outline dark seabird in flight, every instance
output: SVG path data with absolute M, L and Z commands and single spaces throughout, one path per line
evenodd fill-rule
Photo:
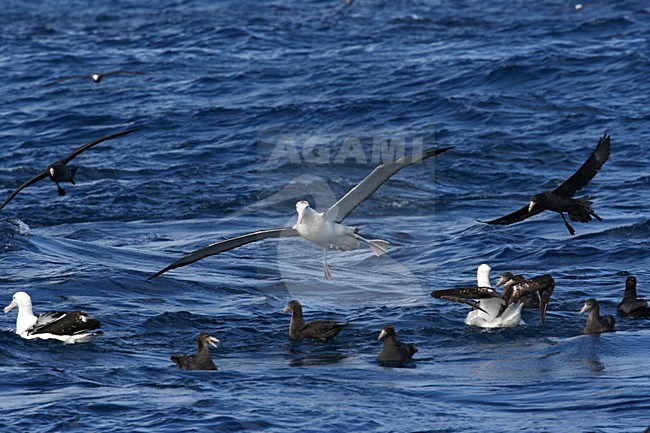
M 398 366 L 401 364 L 413 362 L 412 356 L 419 351 L 415 345 L 401 342 L 397 339 L 395 330 L 392 325 L 387 325 L 383 327 L 378 339 L 379 341 L 384 340 L 384 345 L 376 360 L 381 364 L 388 366 Z
M 181 355 L 173 354 L 170 359 L 182 370 L 218 370 L 212 359 L 208 345 L 210 345 L 216 348 L 219 340 L 206 332 L 201 332 L 197 338 L 197 343 L 198 349 L 196 354 L 190 355 Z
M 626 288 L 622 302 L 618 305 L 617 310 L 618 314 L 625 316 L 637 318 L 644 317 L 650 317 L 650 308 L 648 305 L 646 300 L 637 298 L 636 287 L 637 282 L 635 276 L 629 276 L 626 281 Z
M 564 223 L 571 235 L 575 235 L 575 230 L 567 222 L 564 213 L 568 213 L 571 221 L 585 223 L 591 221 L 592 216 L 598 220 L 603 221 L 591 208 L 592 203 L 587 196 L 577 199 L 573 198 L 575 194 L 590 182 L 608 159 L 610 155 L 611 137 L 605 134 L 601 137 L 595 150 L 577 172 L 555 189 L 533 195 L 529 204 L 518 210 L 503 217 L 489 221 L 484 222 L 488 224 L 507 225 L 525 220 L 546 210 L 558 212 L 562 216 Z
M 344 219 L 361 203 L 365 200 L 393 175 L 403 168 L 412 164 L 429 158 L 452 149 L 452 147 L 428 150 L 420 157 L 411 156 L 399 158 L 393 161 L 379 165 L 362 181 L 326 211 L 320 213 L 312 209 L 307 201 L 301 201 L 296 204 L 297 222 L 293 227 L 277 228 L 262 230 L 210 244 L 186 255 L 148 278 L 150 280 L 170 270 L 187 265 L 209 256 L 217 254 L 251 243 L 270 238 L 300 236 L 313 243 L 323 247 L 323 267 L 326 280 L 331 279 L 331 273 L 327 261 L 327 252 L 331 249 L 349 251 L 357 249 L 362 241 L 368 244 L 376 256 L 387 253 L 388 242 L 381 240 L 369 240 L 360 236 L 358 228 L 341 224 Z
M 104 332 L 95 330 L 101 327 L 100 322 L 81 311 L 65 312 L 46 312 L 35 316 L 32 311 L 32 304 L 30 296 L 24 292 L 18 292 L 13 295 L 12 301 L 4 310 L 5 314 L 18 306 L 18 314 L 15 332 L 23 338 L 28 339 L 56 339 L 67 344 L 82 343 L 90 341 Z
M 300 340 L 305 338 L 324 339 L 329 339 L 335 337 L 348 322 L 343 323 L 332 320 L 318 320 L 309 322 L 305 322 L 303 318 L 302 306 L 300 302 L 292 299 L 284 309 L 284 313 L 292 312 L 292 317 L 290 322 L 289 337 L 294 340 Z
M 16 196 L 21 191 L 25 188 L 39 181 L 49 177 L 51 181 L 56 183 L 59 196 L 64 196 L 65 192 L 59 183 L 66 182 L 75 185 L 74 176 L 78 167 L 72 166 L 68 167 L 67 164 L 77 156 L 86 150 L 102 142 L 123 136 L 143 128 L 135 128 L 106 136 L 82 145 L 64 158 L 50 165 L 44 170 L 36 176 L 25 182 L 9 195 L 0 206 L 0 210 Z
M 591 334 L 607 332 L 613 332 L 614 330 L 615 321 L 614 317 L 610 315 L 602 316 L 599 315 L 599 305 L 596 299 L 590 298 L 585 303 L 583 307 L 580 311 L 580 314 L 584 314 L 585 312 L 589 312 L 586 323 L 582 331 L 583 334 Z
M 77 75 L 73 75 L 62 77 L 47 83 L 43 86 L 50 86 L 58 84 L 65 81 L 76 79 L 90 79 L 96 84 L 101 82 L 104 78 L 108 76 L 121 75 L 147 75 L 147 72 L 133 71 L 123 71 L 119 70 L 117 71 L 112 71 L 105 73 L 96 73 L 84 75 L 85 74 Z

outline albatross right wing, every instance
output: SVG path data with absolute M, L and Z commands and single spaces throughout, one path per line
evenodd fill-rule
M 568 179 L 554 190 L 558 192 L 573 197 L 577 191 L 585 187 L 595 176 L 610 156 L 611 146 L 611 136 L 604 134 L 599 140 L 597 147 L 583 165 Z
M 337 223 L 341 223 L 357 206 L 365 200 L 392 176 L 403 168 L 416 162 L 422 161 L 454 148 L 452 147 L 444 147 L 446 148 L 433 149 L 423 153 L 421 157 L 408 156 L 402 157 L 390 162 L 381 164 L 377 167 L 364 179 L 324 213 L 324 217 Z
M 58 161 L 57 163 L 64 164 L 68 163 L 77 156 L 86 150 L 102 142 L 123 136 L 142 129 L 145 127 L 140 127 L 127 130 L 123 131 L 106 136 L 100 138 L 85 144 L 81 146 L 76 149 L 66 157 Z
M 250 243 L 255 242 L 269 238 L 284 237 L 290 237 L 299 236 L 298 232 L 292 228 L 273 228 L 275 229 L 262 230 L 244 235 L 217 242 L 198 249 L 186 255 L 148 278 L 150 280 L 172 269 L 185 266 L 192 263 L 209 256 L 218 254 Z

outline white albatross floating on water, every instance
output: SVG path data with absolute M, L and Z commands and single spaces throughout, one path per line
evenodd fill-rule
M 327 261 L 327 253 L 329 249 L 348 251 L 357 249 L 362 241 L 368 244 L 377 257 L 387 253 L 388 242 L 381 240 L 369 240 L 360 236 L 358 228 L 341 224 L 344 219 L 361 203 L 365 200 L 393 175 L 403 168 L 416 162 L 428 159 L 453 148 L 453 147 L 428 150 L 420 156 L 403 157 L 376 167 L 368 176 L 325 212 L 318 212 L 312 209 L 307 201 L 301 201 L 296 204 L 296 208 L 298 215 L 297 222 L 293 227 L 277 228 L 262 230 L 217 242 L 198 249 L 186 255 L 148 278 L 150 280 L 172 269 L 187 265 L 206 257 L 228 251 L 241 246 L 269 238 L 300 236 L 309 241 L 323 247 L 323 267 L 326 280 L 331 279 L 331 273 Z
M 520 300 L 529 293 L 538 292 L 540 296 L 540 303 L 539 307 L 541 324 L 543 325 L 549 300 L 554 288 L 554 279 L 549 275 L 544 275 L 526 280 L 520 276 L 514 276 L 510 273 L 503 274 L 496 287 L 503 285 L 503 293 L 501 294 L 491 288 L 489 276 L 491 269 L 487 264 L 481 264 L 477 270 L 477 287 L 459 288 L 433 291 L 430 295 L 436 298 L 450 300 L 471 306 L 473 310 L 469 312 L 465 320 L 466 325 L 490 328 L 513 327 L 526 324 L 521 318 L 521 312 L 524 305 Z
M 97 336 L 102 334 L 102 331 L 90 332 L 102 326 L 99 321 L 80 311 L 68 312 L 54 312 L 42 313 L 38 317 L 33 314 L 31 298 L 26 292 L 18 292 L 13 295 L 12 302 L 4 309 L 5 315 L 14 308 L 18 307 L 18 313 L 15 332 L 23 338 L 28 339 L 55 339 L 69 344 L 89 342 Z

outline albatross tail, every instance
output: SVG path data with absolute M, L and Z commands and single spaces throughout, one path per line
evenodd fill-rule
M 359 236 L 359 240 L 360 239 L 369 245 L 375 255 L 378 257 L 388 253 L 389 242 L 379 239 L 375 239 L 369 240 Z

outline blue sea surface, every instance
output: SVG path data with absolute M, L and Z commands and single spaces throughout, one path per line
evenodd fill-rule
M 105 334 L 88 344 L 64 345 L 56 341 L 25 340 L 14 334 L 16 312 L 3 316 L 0 325 L 0 430 L 16 432 L 201 432 L 205 431 L 334 432 L 642 432 L 650 423 L 650 319 L 617 318 L 615 333 L 581 336 L 585 318 L 578 313 L 587 298 L 598 298 L 603 314 L 614 314 L 628 275 L 637 276 L 640 295 L 650 299 L 650 160 L 647 155 L 650 126 L 650 7 L 643 1 L 505 1 L 327 0 L 30 1 L 6 0 L 0 13 L 0 144 L 0 198 L 82 144 L 120 130 L 146 125 L 146 129 L 100 144 L 75 158 L 77 185 L 67 185 L 64 198 L 47 179 L 23 190 L 0 213 L 0 302 L 7 306 L 16 290 L 31 294 L 35 312 L 82 309 L 102 321 Z M 297 200 L 304 199 L 323 211 L 390 156 L 453 145 L 452 151 L 400 171 L 345 220 L 370 237 L 390 241 L 390 255 L 377 258 L 367 249 L 329 254 L 333 280 L 323 279 L 322 249 L 299 238 L 268 240 L 205 259 L 147 282 L 147 277 L 199 246 L 259 229 L 293 225 Z M 525 326 L 489 331 L 464 325 L 468 307 L 431 298 L 430 291 L 475 284 L 479 264 L 491 265 L 493 282 L 506 270 L 532 277 L 549 272 L 557 282 L 543 328 L 535 310 L 524 310 Z M 533 194 L 559 185 L 585 161 L 605 131 L 612 136 L 611 158 L 582 193 L 590 195 L 603 222 L 574 223 L 577 234 L 570 237 L 559 215 L 548 212 L 511 226 L 490 226 L 476 221 L 500 217 L 525 205 Z M 326 317 L 351 322 L 333 341 L 289 341 L 289 317 L 281 312 L 291 298 L 302 302 L 307 320 Z M 418 346 L 413 368 L 386 368 L 376 364 L 381 326 L 392 322 L 400 339 Z M 182 372 L 168 359 L 172 353 L 192 353 L 198 332 L 208 331 L 222 341 L 212 352 L 218 372 Z M 61 76 L 119 70 L 147 74 L 106 76 L 98 85 L 86 77 L 45 86 Z

